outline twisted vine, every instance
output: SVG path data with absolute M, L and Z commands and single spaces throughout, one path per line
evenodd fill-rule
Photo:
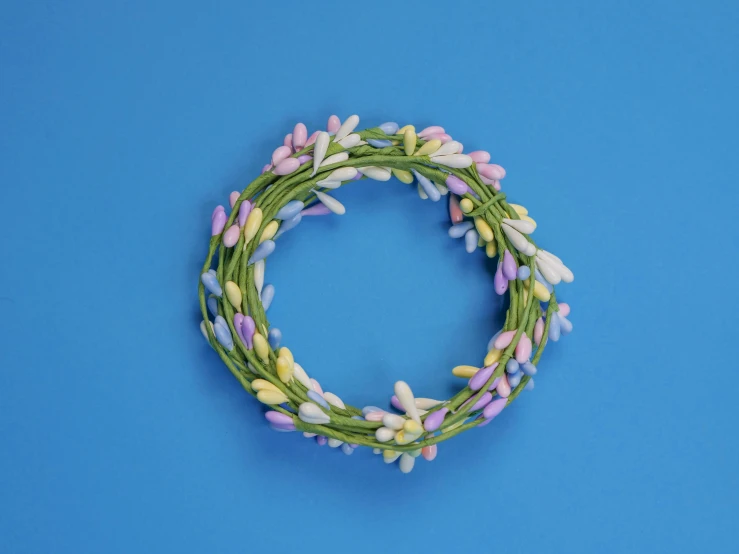
M 417 454 L 424 449 L 484 423 L 483 408 L 469 411 L 490 389 L 497 396 L 494 383 L 505 375 L 507 364 L 524 334 L 531 338 L 538 318 L 543 317 L 545 329 L 531 361 L 534 366 L 538 363 L 547 345 L 550 325 L 559 307 L 554 292 L 550 293 L 544 314 L 535 293 L 537 262 L 536 256 L 523 254 L 511 241 L 502 226 L 504 219 L 520 220 L 519 212 L 506 201 L 506 195 L 485 184 L 474 163 L 464 168 L 448 167 L 432 160 L 433 155 L 408 155 L 408 132 L 387 134 L 377 127 L 358 132 L 360 144 L 346 149 L 338 142 L 330 142 L 324 157 L 343 152 L 348 152 L 348 160 L 319 167 L 313 175 L 314 159 L 309 159 L 288 175 L 278 175 L 273 171 L 267 171 L 252 181 L 239 196 L 225 225 L 226 230 L 234 224 L 242 203 L 248 201 L 263 214 L 255 238 L 248 240 L 244 232 L 240 232 L 238 242 L 232 247 L 223 246 L 224 232 L 211 236 L 208 252 L 201 273 L 207 274 L 216 256 L 215 278 L 220 285 L 231 281 L 236 284 L 243 300 L 240 309 L 224 298 L 217 303 L 218 313 L 227 323 L 232 338 L 241 335 L 234 325 L 234 316 L 240 311 L 252 317 L 258 334 L 266 338 L 271 327 L 255 281 L 255 264 L 249 262 L 259 245 L 258 239 L 273 222 L 278 211 L 292 201 L 301 201 L 307 209 L 318 202 L 316 191 L 330 191 L 317 184 L 340 168 L 380 167 L 400 171 L 414 171 L 435 183 L 443 184 L 453 174 L 469 188 L 463 196 L 468 217 L 481 219 L 491 228 L 495 248 L 502 258 L 504 252 L 510 252 L 519 268 L 529 267 L 528 278 L 510 280 L 509 303 L 502 332 L 516 331 L 510 343 L 496 355 L 497 365 L 483 385 L 475 390 L 468 385 L 448 400 L 431 407 L 420 416 L 422 426 L 434 412 L 444 408 L 448 412 L 439 426 L 406 444 L 377 440 L 376 431 L 383 426 L 383 421 L 364 419 L 362 409 L 348 405 L 316 402 L 315 394 L 304 380 L 281 377 L 278 367 L 281 350 L 270 347 L 265 357 L 260 357 L 255 349 L 236 337 L 230 350 L 219 341 L 211 324 L 203 326 L 209 343 L 248 393 L 258 396 L 253 384 L 257 379 L 266 381 L 284 396 L 286 401 L 270 405 L 270 409 L 291 419 L 294 429 L 355 446 L 359 445 L 391 453 L 390 457 L 405 453 Z M 316 424 L 300 418 L 300 406 L 306 403 L 317 405 L 328 421 Z M 200 307 L 204 321 L 208 321 L 208 291 L 202 279 L 199 285 Z M 506 406 L 514 401 L 532 377 L 525 374 L 507 397 Z M 303 159 L 314 154 L 315 142 L 293 153 L 290 157 Z M 416 152 L 429 142 L 412 134 L 411 149 Z M 367 140 L 391 141 L 391 145 L 378 148 L 365 144 Z M 526 240 L 534 244 L 530 236 L 524 235 Z

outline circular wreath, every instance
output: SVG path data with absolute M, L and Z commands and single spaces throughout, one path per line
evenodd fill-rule
M 548 342 L 570 332 L 569 305 L 557 302 L 553 286 L 574 280 L 573 274 L 557 256 L 536 247 L 530 236 L 537 226 L 524 207 L 508 203 L 499 186 L 506 170 L 490 161 L 490 155 L 482 150 L 463 155 L 463 146 L 435 125 L 417 133 L 411 124 L 401 128 L 391 122 L 355 133 L 359 117 L 354 114 L 341 123 L 335 115 L 329 119 L 327 132 L 318 131 L 308 137 L 305 125 L 299 123 L 272 155 L 271 161 L 244 191 L 230 194 L 231 215 L 218 205 L 212 214 L 212 235 L 199 286 L 202 334 L 246 390 L 271 408 L 264 415 L 275 431 L 302 431 L 305 436 L 350 454 L 359 446 L 370 447 L 389 464 L 398 459 L 401 472 L 411 471 L 418 456 L 434 460 L 438 443 L 472 428 L 486 425 L 524 390 L 533 388 L 537 365 Z M 415 397 L 405 381 L 395 383 L 391 404 L 399 414 L 373 406 L 358 408 L 345 404 L 337 395 L 323 390 L 295 360 L 290 348 L 281 345 L 281 331 L 270 325 L 265 314 L 274 298 L 274 286 L 264 285 L 265 259 L 275 250 L 276 238 L 298 225 L 304 217 L 346 213 L 343 205 L 326 191 L 363 178 L 386 181 L 393 176 L 407 185 L 417 181 L 419 197 L 436 201 L 449 193 L 450 237 L 463 238 L 468 253 L 482 247 L 489 258 L 499 257 L 493 285 L 498 294 L 510 293 L 504 327 L 490 340 L 482 366 L 459 365 L 451 373 L 469 381 L 458 393 L 446 401 Z M 210 268 L 217 253 L 216 269 Z

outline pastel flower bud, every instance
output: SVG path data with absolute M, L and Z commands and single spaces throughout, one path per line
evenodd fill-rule
M 536 280 L 534 284 L 533 294 L 535 298 L 543 302 L 548 302 L 550 299 L 550 293 L 545 285 L 540 281 Z M 528 281 L 524 281 L 524 288 L 528 291 L 530 286 Z
M 489 351 L 493 349 L 494 347 L 494 343 L 495 341 L 502 332 L 502 330 L 494 334 L 491 338 L 487 345 L 487 350 Z M 491 364 L 487 364 L 485 365 L 489 365 Z
M 306 147 L 310 146 L 314 144 L 318 135 L 321 131 L 316 131 L 310 135 L 307 140 L 305 146 Z
M 439 200 L 441 196 L 440 192 L 438 190 L 428 178 L 423 175 L 419 173 L 414 169 L 412 169 L 412 173 L 413 173 L 426 194 L 431 200 L 435 202 Z
M 471 398 L 461 406 L 468 412 L 474 412 L 482 409 L 491 401 L 493 397 L 491 392 L 487 391 L 472 405 L 470 405 L 472 398 Z
M 550 316 L 549 331 L 548 335 L 550 340 L 556 342 L 559 340 L 561 333 L 561 329 L 560 318 L 556 312 Z
M 482 240 L 486 242 L 491 242 L 494 238 L 492 229 L 488 223 L 481 217 L 474 217 L 474 223 L 475 227 Z M 514 266 L 515 268 L 515 262 L 513 262 Z M 505 273 L 505 266 L 504 269 L 504 275 Z
M 251 316 L 246 315 L 248 316 L 244 316 L 241 327 L 243 339 L 245 344 L 249 350 L 253 348 L 253 339 L 255 332 L 256 326 L 254 321 Z
M 515 351 L 515 358 L 518 363 L 522 364 L 527 361 L 530 357 L 532 349 L 532 344 L 530 338 L 524 332 L 516 346 Z
M 381 427 L 375 430 L 375 437 L 377 441 L 382 443 L 387 442 L 391 440 L 395 437 L 395 430 L 385 427 Z
M 404 184 L 408 184 L 412 183 L 414 179 L 413 175 L 410 171 L 393 168 L 391 171 L 394 176 Z
M 211 220 L 212 221 L 215 219 L 216 215 L 220 212 L 225 212 L 225 210 L 224 206 L 220 205 L 217 205 L 213 211 L 212 213 Z
M 277 411 L 268 411 L 265 413 L 265 417 L 270 423 L 278 425 L 292 425 L 293 421 L 292 417 Z
M 327 194 L 320 191 L 315 190 L 314 192 L 319 201 L 323 204 L 330 210 L 334 213 L 338 215 L 343 215 L 346 211 L 345 207 L 337 200 L 331 196 Z
M 237 311 L 241 312 L 242 296 L 239 286 L 235 282 L 231 281 L 227 281 L 225 285 L 225 289 L 226 295 L 229 301 L 232 305 Z
M 327 125 L 327 129 L 328 133 L 331 133 L 335 134 L 341 126 L 341 122 L 337 115 L 331 115 L 328 120 Z
M 381 181 L 387 181 L 391 178 L 392 174 L 389 170 L 383 167 L 368 166 L 358 168 L 358 171 L 370 178 L 374 180 Z
M 258 245 L 251 257 L 248 261 L 248 265 L 250 265 L 269 256 L 275 249 L 275 242 L 272 240 L 266 240 Z
M 271 159 L 273 166 L 278 166 L 281 162 L 287 158 L 292 154 L 292 149 L 288 146 L 284 146 L 284 145 L 277 148 L 273 153 Z
M 217 211 L 212 217 L 212 236 L 216 236 L 222 233 L 229 217 L 225 213 L 225 211 Z
M 344 162 L 344 161 L 348 160 L 349 156 L 348 152 L 340 152 L 327 157 L 321 162 L 320 167 L 324 167 L 326 166 Z
M 440 427 L 443 422 L 446 415 L 449 411 L 448 408 L 440 408 L 440 409 L 429 414 L 426 418 L 424 422 L 424 428 L 427 432 L 431 432 L 435 431 Z
M 297 158 L 288 158 L 283 160 L 274 168 L 273 172 L 277 175 L 282 175 L 280 176 L 288 175 L 296 171 L 301 165 Z
M 303 149 L 307 140 L 307 130 L 306 126 L 302 123 L 298 123 L 294 128 L 292 135 L 292 143 L 293 147 L 296 152 Z
M 510 345 L 518 330 L 508 330 L 510 331 L 503 332 L 499 335 L 494 342 L 494 346 L 496 349 L 503 350 Z
M 239 208 L 238 219 L 239 226 L 242 227 L 244 226 L 252 208 L 252 203 L 248 200 L 244 200 L 241 204 Z
M 261 294 L 264 283 L 265 262 L 262 260 L 254 263 L 254 281 L 255 287 L 258 293 Z
M 468 384 L 469 388 L 474 391 L 477 391 L 483 388 L 484 386 L 493 374 L 498 365 L 497 361 L 493 365 L 483 368 L 474 375 L 470 380 Z
M 529 234 L 533 233 L 536 227 L 534 224 L 529 221 L 521 219 L 517 219 L 503 218 L 502 222 L 524 234 Z
M 345 405 L 341 399 L 335 394 L 328 392 L 324 392 L 324 398 L 328 403 L 341 409 L 345 409 Z M 361 417 L 358 419 L 362 419 Z
M 365 416 L 365 420 L 368 421 L 377 422 L 381 422 L 385 412 L 380 411 L 378 412 L 373 412 L 369 413 Z
M 236 245 L 240 237 L 240 227 L 235 224 L 229 227 L 226 231 L 223 236 L 223 246 L 230 248 Z
M 265 338 L 258 332 L 254 332 L 252 339 L 254 347 L 255 352 L 262 362 L 266 364 L 269 360 L 269 350 L 270 352 L 269 344 Z
M 292 200 L 286 204 L 276 213 L 274 217 L 275 219 L 284 220 L 290 219 L 300 212 L 304 207 L 304 202 L 297 200 Z
M 431 133 L 422 138 L 426 140 L 431 140 L 436 139 L 441 140 L 442 144 L 446 144 L 448 142 L 452 141 L 452 137 L 448 134 L 444 133 Z
M 301 213 L 302 216 L 316 216 L 327 215 L 333 212 L 328 207 L 320 202 L 310 207 L 305 209 Z
M 313 177 L 323 161 L 331 139 L 327 132 L 320 132 L 317 136 L 313 151 L 313 170 L 310 177 Z
M 277 328 L 271 328 L 268 334 L 268 342 L 271 348 L 274 350 L 278 348 L 281 341 L 282 337 L 281 331 Z
M 415 405 L 415 399 L 409 385 L 403 381 L 398 381 L 395 383 L 394 390 L 396 395 L 408 416 L 419 424 L 421 423 L 420 417 L 417 409 Z
M 450 154 L 452 155 L 432 156 L 430 159 L 432 163 L 439 164 L 447 167 L 456 168 L 467 168 L 473 163 L 471 158 L 464 154 Z
M 305 387 L 310 390 L 312 384 L 307 374 L 300 364 L 294 361 L 293 366 L 293 376 Z
M 436 139 L 427 142 L 418 149 L 413 155 L 416 156 L 429 156 L 437 152 L 442 145 L 440 140 Z
M 310 424 L 325 424 L 331 422 L 330 416 L 327 414 L 316 405 L 311 402 L 305 402 L 299 405 L 298 417 L 303 421 Z
M 503 274 L 502 268 L 502 264 L 500 262 L 497 266 L 496 272 L 494 276 L 494 290 L 498 295 L 502 295 L 508 290 L 508 286 L 509 282 Z
M 523 372 L 519 372 L 513 375 L 508 375 L 508 378 L 509 384 L 512 388 L 516 388 L 520 383 L 523 376 Z
M 233 321 L 233 325 L 238 337 L 245 346 L 246 342 L 243 336 L 242 330 L 242 326 L 244 318 L 243 314 L 237 312 L 234 314 Z
M 437 444 L 426 446 L 422 448 L 422 455 L 424 459 L 428 461 L 432 461 L 436 458 L 437 454 Z
M 361 141 L 361 137 L 359 134 L 353 133 L 342 139 L 338 142 L 343 148 L 348 149 L 352 148 L 358 145 Z
M 206 302 L 208 309 L 212 316 L 214 317 L 218 315 L 218 303 L 217 299 L 214 295 L 210 295 Z
M 473 151 L 468 154 L 473 160 L 477 164 L 486 164 L 490 161 L 491 157 L 489 153 L 485 151 Z
M 279 222 L 276 220 L 272 220 L 267 224 L 263 230 L 259 240 L 259 244 L 260 244 L 268 240 L 273 239 L 279 227 Z
M 511 387 L 509 383 L 506 375 L 503 375 L 497 385 L 496 390 L 499 396 L 506 399 L 510 395 L 511 391 Z
M 425 128 L 417 134 L 419 137 L 423 138 L 435 133 L 445 133 L 445 129 L 440 126 L 430 126 Z
M 446 179 L 445 182 L 446 185 L 451 192 L 458 195 L 462 195 L 466 194 L 470 190 L 467 184 L 461 179 L 455 175 L 449 174 Z
M 288 397 L 280 391 L 262 390 L 257 393 L 257 399 L 261 402 L 268 405 L 277 405 L 282 404 L 288 401 Z
M 460 238 L 464 236 L 473 226 L 472 222 L 467 221 L 454 225 L 452 225 L 449 229 L 448 233 L 451 238 Z
M 414 466 L 415 462 L 415 458 L 407 453 L 403 453 L 400 457 L 399 466 L 400 471 L 405 474 L 410 473 Z
M 499 180 L 504 178 L 506 173 L 504 169 L 500 166 L 496 164 L 481 163 L 477 163 L 476 166 L 477 170 L 480 175 L 493 180 Z
M 541 284 L 550 294 L 554 290 L 552 285 L 546 280 L 537 267 L 535 270 L 535 274 L 536 284 Z
M 406 419 L 398 415 L 390 413 L 385 412 L 382 419 L 383 425 L 388 428 L 396 431 L 402 429 L 405 423 Z
M 280 229 L 275 238 L 280 236 L 295 227 L 301 222 L 303 214 L 302 212 L 297 214 L 291 218 L 287 220 L 281 225 Z
M 471 254 L 476 250 L 477 246 L 478 239 L 479 237 L 477 232 L 473 228 L 465 233 L 465 246 L 466 252 Z
M 459 223 L 463 221 L 464 215 L 460 207 L 459 198 L 455 194 L 451 194 L 449 202 L 449 211 L 450 219 L 453 224 Z M 446 183 L 450 190 L 452 190 L 447 179 Z
M 502 224 L 501 227 L 515 248 L 520 252 L 528 256 L 533 256 L 536 252 L 536 247 L 525 238 L 520 232 L 506 224 Z
M 216 277 L 213 273 L 207 272 L 201 275 L 201 281 L 205 287 L 208 291 L 218 297 L 222 297 L 222 289 Z
M 227 324 L 221 316 L 217 316 L 214 325 L 214 332 L 217 340 L 226 350 L 231 351 L 234 347 L 233 339 Z
M 359 115 L 352 115 L 345 120 L 336 132 L 334 139 L 335 143 L 336 142 L 340 141 L 352 133 L 357 126 L 359 122 Z
M 474 366 L 464 365 L 460 365 L 453 368 L 452 373 L 454 376 L 468 379 L 475 375 L 479 370 L 479 368 Z
M 521 364 L 521 369 L 524 374 L 528 376 L 532 376 L 536 374 L 537 370 L 536 366 L 529 361 L 524 362 L 526 363 Z
M 489 420 L 495 418 L 505 407 L 507 403 L 507 397 L 501 397 L 494 400 L 486 406 L 483 412 L 483 417 Z
M 316 404 L 328 410 L 330 409 L 328 402 L 324 398 L 321 393 L 314 390 L 306 392 L 307 397 L 313 401 Z
M 508 249 L 504 253 L 502 265 L 502 271 L 505 278 L 509 280 L 513 280 L 516 279 L 518 269 L 514 258 Z
M 389 135 L 393 135 L 397 133 L 399 127 L 396 122 L 387 122 L 380 125 L 379 127 L 385 134 Z
M 412 128 L 406 128 L 403 134 L 403 141 L 404 151 L 406 156 L 410 156 L 414 153 L 417 139 L 415 132 Z
M 457 154 L 462 152 L 463 146 L 461 143 L 453 140 L 442 144 L 434 153 L 435 156 L 447 155 L 452 154 Z M 439 140 L 438 138 L 434 140 Z
M 272 300 L 274 299 L 275 295 L 275 289 L 274 285 L 267 285 L 262 292 L 262 307 L 264 310 L 266 312 L 272 304 Z
M 541 277 L 540 281 L 544 281 L 543 284 L 551 286 L 559 284 L 561 281 L 561 277 L 556 268 L 545 259 L 543 258 L 537 257 L 536 262 L 536 269 Z
M 392 145 L 392 143 L 390 140 L 380 139 L 368 139 L 367 141 L 369 145 L 373 147 L 378 149 L 388 147 Z

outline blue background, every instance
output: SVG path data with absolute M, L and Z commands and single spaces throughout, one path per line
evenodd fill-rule
M 333 552 L 736 552 L 739 503 L 736 362 L 729 353 L 737 332 L 737 74 L 739 7 L 736 2 L 578 2 L 334 3 L 70 2 L 3 2 L 0 35 L 0 546 L 2 552 Z M 261 407 L 242 390 L 199 335 L 196 288 L 214 206 L 252 179 L 297 121 L 322 129 L 330 113 L 362 116 L 361 128 L 390 120 L 423 126 L 441 123 L 469 149 L 487 148 L 508 171 L 503 189 L 537 218 L 536 240 L 572 266 L 577 281 L 560 289 L 560 298 L 571 303 L 575 333 L 546 351 L 535 392 L 526 393 L 491 425 L 442 444 L 435 462 L 420 461 L 408 477 L 361 450 L 350 458 L 298 436 L 272 433 L 264 422 Z M 448 372 L 457 363 L 478 363 L 503 314 L 484 254 L 467 255 L 446 233 L 446 207 L 418 200 L 414 189 L 395 181 L 361 182 L 336 193 L 349 209 L 345 217 L 312 218 L 281 239 L 266 272 L 278 292 L 269 316 L 310 374 L 354 405 L 386 402 L 397 378 L 408 380 L 419 396 L 446 397 L 460 385 Z

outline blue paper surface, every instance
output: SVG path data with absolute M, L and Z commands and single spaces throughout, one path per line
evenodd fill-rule
M 526 552 L 567 553 L 736 552 L 735 523 L 739 507 L 736 361 L 737 189 L 738 5 L 734 2 L 358 2 L 14 2 L 4 2 L 0 35 L 0 551 L 9 553 L 250 552 Z M 485 149 L 508 171 L 502 188 L 537 219 L 536 241 L 569 264 L 577 280 L 558 287 L 560 299 L 571 304 L 574 332 L 546 350 L 533 392 L 526 392 L 490 425 L 441 444 L 435 462 L 420 460 L 408 476 L 361 449 L 350 457 L 295 434 L 275 434 L 265 423 L 262 406 L 243 391 L 200 335 L 196 284 L 210 234 L 210 211 L 254 178 L 296 122 L 323 129 L 331 113 L 361 116 L 361 129 L 387 121 L 442 126 L 468 150 Z M 480 363 L 490 336 L 502 325 L 505 302 L 492 291 L 493 264 L 447 236 L 447 206 L 419 200 L 414 186 L 362 180 L 335 193 L 347 215 L 307 218 L 279 240 L 266 268 L 276 293 L 268 315 L 307 372 L 350 404 L 387 406 L 395 379 L 407 380 L 418 396 L 449 397 L 463 384 L 449 373 L 454 365 Z

